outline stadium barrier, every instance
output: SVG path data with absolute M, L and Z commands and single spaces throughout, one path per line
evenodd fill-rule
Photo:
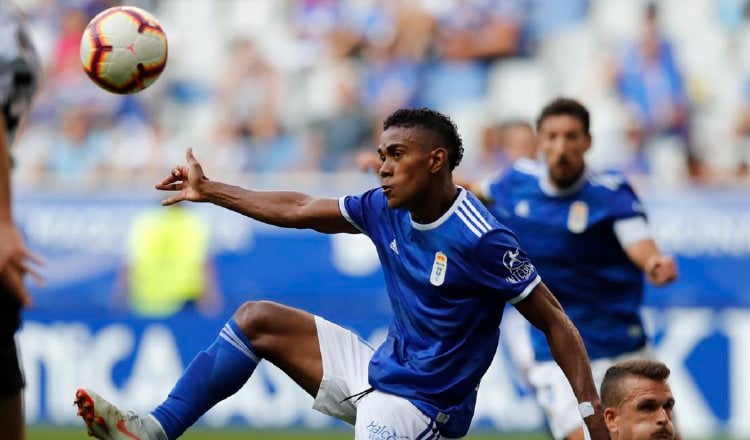
M 152 196 L 58 196 L 47 194 L 24 194 L 16 203 L 17 217 L 32 247 L 46 258 L 47 285 L 33 288 L 37 305 L 26 313 L 20 340 L 28 387 L 26 395 L 27 416 L 29 423 L 77 424 L 71 404 L 75 388 L 87 385 L 126 408 L 146 412 L 161 401 L 194 354 L 211 343 L 231 312 L 246 300 L 269 299 L 309 310 L 352 329 L 375 344 L 383 338 L 391 313 L 374 249 L 365 237 L 349 235 L 328 236 L 311 232 L 270 228 L 227 211 L 203 205 L 191 206 L 211 225 L 212 253 L 226 309 L 210 318 L 188 309 L 164 320 L 143 319 L 117 307 L 113 301 L 116 280 L 122 269 L 128 226 L 137 213 L 159 206 Z M 670 366 L 681 428 L 687 437 L 706 437 L 722 430 L 738 437 L 750 437 L 750 379 L 743 372 L 750 361 L 750 216 L 747 196 L 741 193 L 690 192 L 653 195 L 645 200 L 658 243 L 677 257 L 681 279 L 667 288 L 646 290 L 644 314 L 657 356 Z M 310 409 L 313 400 L 266 362 L 239 393 L 212 409 L 201 421 L 210 427 L 236 424 L 263 427 L 328 427 L 334 422 Z M 480 389 L 475 425 L 505 431 L 531 431 L 543 429 L 543 416 L 501 347 Z

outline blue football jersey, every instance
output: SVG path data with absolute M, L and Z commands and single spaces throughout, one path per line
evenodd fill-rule
M 588 170 L 576 184 L 566 190 L 556 190 L 548 183 L 545 165 L 522 158 L 505 174 L 484 182 L 484 193 L 491 198 L 490 211 L 504 224 L 511 228 L 549 287 L 580 332 L 591 359 L 615 356 L 641 348 L 646 341 L 639 312 L 644 286 L 644 275 L 627 257 L 614 232 L 613 223 L 618 220 L 644 215 L 640 202 L 623 175 L 615 172 L 596 173 Z M 551 360 L 552 356 L 544 335 L 532 327 L 532 341 L 537 360 Z
M 393 314 L 386 341 L 376 351 L 369 365 L 369 382 L 376 389 L 406 398 L 438 423 L 442 434 L 448 437 L 461 437 L 467 433 L 473 415 L 477 388 L 496 351 L 503 308 L 506 303 L 516 303 L 527 297 L 540 280 L 536 270 L 519 246 L 513 233 L 498 222 L 475 196 L 462 189 L 450 209 L 436 221 L 429 224 L 415 223 L 406 209 L 390 209 L 381 188 L 360 195 L 341 198 L 339 203 L 342 215 L 374 242 L 382 265 Z

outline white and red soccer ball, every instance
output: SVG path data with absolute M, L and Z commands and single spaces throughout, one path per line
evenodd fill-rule
M 164 69 L 167 61 L 167 41 L 166 36 L 160 24 L 153 15 L 139 8 L 131 6 L 116 6 L 103 11 L 97 15 L 90 21 L 83 34 L 80 49 L 80 58 L 84 70 L 94 83 L 108 91 L 120 94 L 134 93 L 145 89 L 157 79 Z

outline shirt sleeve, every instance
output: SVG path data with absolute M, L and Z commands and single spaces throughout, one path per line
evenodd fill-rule
M 628 218 L 615 221 L 613 225 L 614 232 L 622 248 L 624 249 L 636 242 L 648 239 L 653 239 L 645 217 L 638 216 Z
M 480 283 L 490 289 L 499 292 L 508 303 L 515 304 L 527 297 L 531 292 L 542 280 L 527 255 L 520 247 L 514 235 L 509 230 L 497 229 L 488 232 L 480 240 L 475 250 L 474 261 L 478 273 L 477 278 Z
M 377 212 L 382 208 L 382 191 L 378 189 L 374 189 L 366 192 L 360 195 L 350 195 L 339 198 L 339 208 L 343 217 L 351 224 L 363 233 L 369 236 L 372 229 L 372 213 Z
M 623 181 L 617 189 L 614 194 L 611 201 L 610 206 L 612 210 L 611 214 L 614 221 L 641 216 L 639 217 L 647 218 L 641 202 L 627 181 Z

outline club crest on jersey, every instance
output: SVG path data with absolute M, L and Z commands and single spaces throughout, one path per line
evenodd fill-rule
M 530 213 L 530 206 L 528 201 L 526 200 L 521 200 L 515 205 L 514 210 L 516 216 L 525 218 L 529 217 Z
M 567 226 L 570 231 L 574 233 L 581 233 L 585 231 L 588 225 L 589 215 L 589 208 L 586 202 L 582 201 L 576 201 L 571 204 L 567 222 Z
M 518 283 L 527 280 L 534 272 L 534 267 L 526 257 L 521 255 L 520 249 L 516 248 L 515 250 L 507 250 L 504 254 L 502 260 L 503 264 L 510 274 L 506 279 L 509 283 Z
M 441 252 L 436 252 L 434 260 L 430 278 L 430 283 L 435 286 L 439 286 L 444 283 L 448 260 L 446 255 Z

